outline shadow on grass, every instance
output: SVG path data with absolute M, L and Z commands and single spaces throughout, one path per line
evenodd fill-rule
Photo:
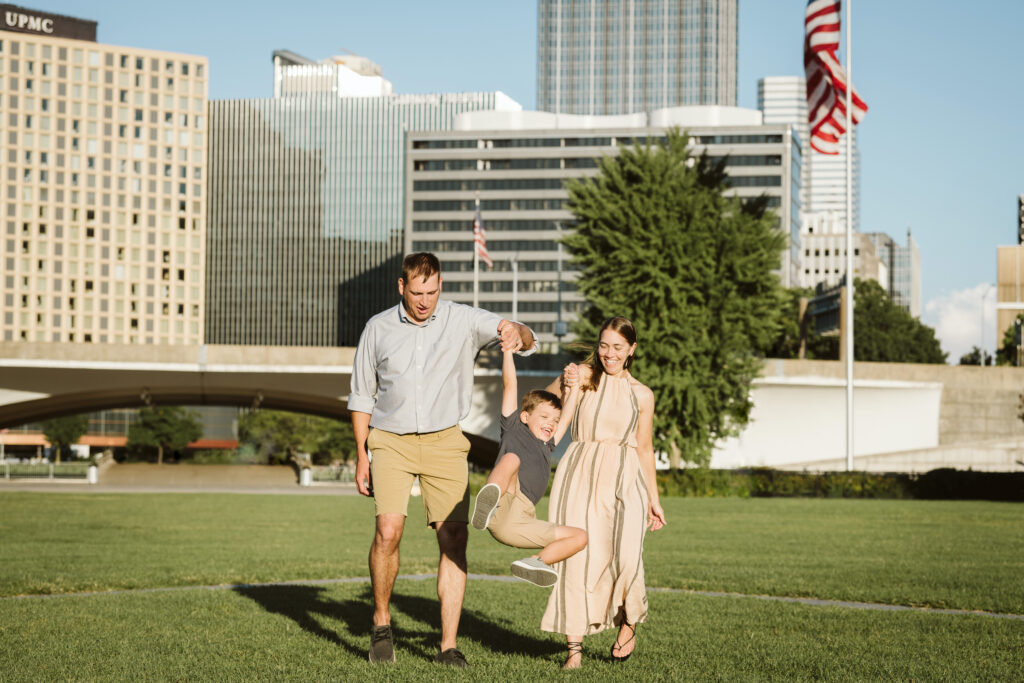
M 269 612 L 287 617 L 309 633 L 341 647 L 359 658 L 365 658 L 369 643 L 370 624 L 373 608 L 372 589 L 367 585 L 355 599 L 338 601 L 324 598 L 325 588 L 316 586 L 290 585 L 235 587 L 236 593 L 252 600 Z M 394 616 L 393 625 L 396 647 L 431 660 L 437 652 L 440 640 L 438 600 L 403 594 L 396 591 L 392 596 L 392 606 L 402 614 Z M 562 651 L 561 645 L 553 640 L 532 637 L 504 627 L 478 612 L 464 609 L 460 621 L 459 638 L 475 641 L 485 648 L 498 653 L 543 657 Z M 347 634 L 340 634 L 321 624 L 325 619 L 343 623 Z
M 533 637 L 501 626 L 490 617 L 464 607 L 459 626 L 459 639 L 474 640 L 485 648 L 498 653 L 531 656 L 548 656 L 563 649 L 561 645 L 553 640 Z M 392 595 L 392 605 L 408 617 L 429 627 L 425 630 L 421 629 L 416 632 L 419 648 L 425 656 L 433 657 L 437 651 L 441 635 L 439 628 L 440 616 L 438 600 L 397 593 Z M 396 624 L 396 635 L 401 632 Z
M 321 625 L 319 617 L 343 622 L 349 634 L 365 640 L 368 647 L 370 616 L 372 612 L 372 594 L 367 587 L 358 599 L 341 601 L 323 599 L 324 588 L 315 586 L 293 585 L 243 587 L 234 588 L 235 592 L 258 603 L 268 612 L 282 615 L 291 619 L 307 632 L 344 648 L 357 657 L 365 657 L 367 648 L 342 638 L 336 632 Z

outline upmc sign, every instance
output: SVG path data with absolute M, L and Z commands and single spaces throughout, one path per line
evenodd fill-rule
M 0 5 L 0 30 L 91 41 L 96 42 L 96 34 L 97 22 L 37 11 L 11 5 Z

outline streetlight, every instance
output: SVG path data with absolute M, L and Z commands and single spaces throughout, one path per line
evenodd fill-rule
M 995 285 L 991 283 L 987 283 L 985 290 L 983 292 L 981 299 L 981 325 L 980 336 L 981 340 L 979 349 L 980 353 L 979 363 L 981 366 L 985 366 L 985 346 L 984 341 L 985 335 L 984 331 L 985 327 L 985 302 L 988 296 L 994 289 Z M 998 345 L 998 338 L 996 342 Z
M 556 221 L 554 225 L 558 233 L 557 244 L 557 317 L 554 328 L 554 334 L 556 337 L 556 353 L 561 353 L 561 345 L 562 339 L 567 333 L 567 325 L 562 318 L 562 229 L 560 223 Z

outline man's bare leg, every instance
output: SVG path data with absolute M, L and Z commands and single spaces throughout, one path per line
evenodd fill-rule
M 466 551 L 468 536 L 467 524 L 463 522 L 440 522 L 435 525 L 440 553 L 437 586 L 437 591 L 441 608 L 441 651 L 456 647 L 457 634 L 466 586 Z
M 400 514 L 381 514 L 376 517 L 376 534 L 369 553 L 369 566 L 374 597 L 374 605 L 373 624 L 377 626 L 390 625 L 389 603 L 399 568 L 399 547 L 405 524 L 405 516 Z

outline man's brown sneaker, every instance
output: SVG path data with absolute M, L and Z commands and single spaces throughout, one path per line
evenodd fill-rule
M 395 656 L 393 645 L 392 634 L 390 625 L 377 626 L 373 625 L 371 628 L 371 638 L 368 658 L 370 662 L 395 662 Z
M 461 668 L 470 667 L 464 655 L 456 648 L 450 648 L 441 652 L 435 657 L 433 662 Z

